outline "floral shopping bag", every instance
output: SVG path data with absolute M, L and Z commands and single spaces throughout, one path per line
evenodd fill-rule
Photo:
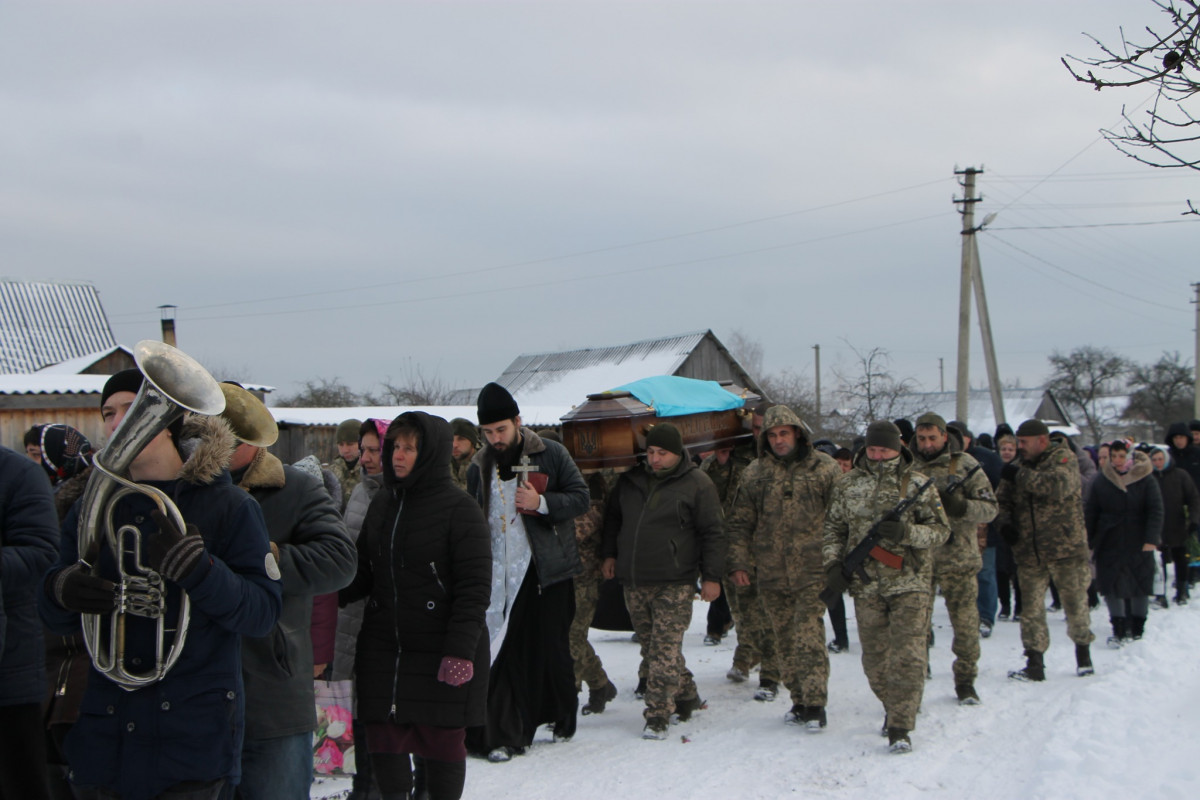
M 314 770 L 317 775 L 349 775 L 355 773 L 355 747 L 352 720 L 352 682 L 348 680 L 332 681 L 315 680 L 314 684 L 317 716 L 317 727 L 314 733 Z

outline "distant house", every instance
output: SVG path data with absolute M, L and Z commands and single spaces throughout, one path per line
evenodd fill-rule
M 1022 421 L 1032 418 L 1040 419 L 1052 430 L 1060 430 L 1072 436 L 1080 433 L 1072 419 L 1050 390 L 1038 388 L 1028 389 L 1006 389 L 1003 393 L 1003 402 L 1006 421 L 1015 430 Z M 928 393 L 915 393 L 906 397 L 904 402 L 912 409 L 911 418 L 913 422 L 920 414 L 931 411 L 940 415 L 948 421 L 956 419 L 957 397 L 955 392 L 932 392 Z M 968 412 L 966 422 L 970 430 L 977 436 L 984 433 L 993 435 L 997 425 L 989 390 L 970 390 L 968 397 Z
M 513 394 L 520 406 L 560 408 L 563 415 L 585 401 L 588 394 L 602 392 L 646 377 L 668 375 L 715 381 L 730 381 L 761 394 L 759 386 L 710 330 L 690 333 L 615 346 L 519 355 L 496 380 Z

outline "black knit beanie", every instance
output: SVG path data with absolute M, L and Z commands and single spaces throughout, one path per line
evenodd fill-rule
M 893 423 L 885 420 L 879 420 L 869 424 L 867 431 L 865 446 L 870 447 L 883 447 L 897 451 L 902 450 L 904 446 L 901 437 L 900 429 Z
M 683 456 L 683 443 L 680 431 L 672 424 L 668 422 L 659 422 L 652 427 L 646 437 L 646 447 L 656 446 L 678 455 Z
M 490 382 L 479 393 L 477 401 L 477 414 L 479 421 L 479 425 L 487 425 L 519 416 L 520 410 L 514 398 L 508 390 L 495 382 Z

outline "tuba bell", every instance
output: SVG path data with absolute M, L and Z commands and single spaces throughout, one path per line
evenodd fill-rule
M 187 528 L 179 510 L 166 494 L 154 487 L 133 482 L 125 477 L 130 465 L 149 442 L 188 411 L 209 416 L 221 413 L 225 405 L 224 395 L 213 377 L 197 362 L 174 347 L 152 340 L 141 341 L 134 348 L 135 363 L 145 378 L 132 403 L 104 448 L 93 457 L 93 469 L 81 501 L 78 523 L 78 553 L 94 574 L 98 571 L 100 544 L 106 543 L 118 567 L 116 608 L 108 615 L 82 614 L 83 637 L 95 669 L 130 692 L 161 680 L 180 657 L 186 638 L 190 614 L 188 597 L 183 590 L 175 628 L 167 628 L 167 589 L 163 576 L 142 563 L 142 532 L 132 524 L 114 528 L 114 512 L 118 501 L 131 493 L 145 494 L 182 530 Z M 125 627 L 130 616 L 154 620 L 157 636 L 154 664 L 144 671 L 135 671 L 126 664 Z M 174 634 L 168 646 L 167 634 Z

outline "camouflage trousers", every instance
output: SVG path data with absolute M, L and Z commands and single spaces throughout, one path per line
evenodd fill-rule
M 773 641 L 769 634 L 770 624 L 762 607 L 757 584 L 752 581 L 750 585 L 745 587 L 736 586 L 732 580 L 725 580 L 723 585 L 734 621 L 737 643 L 734 653 L 732 666 L 748 674 L 753 667 L 761 663 L 760 681 L 781 682 Z
M 644 718 L 668 719 L 675 709 L 676 698 L 694 698 L 698 693 L 692 674 L 687 668 L 682 649 L 683 637 L 691 621 L 695 588 L 690 584 L 667 584 L 651 586 L 625 587 L 624 594 L 627 607 L 640 643 L 642 662 L 648 669 Z
M 1024 600 L 1020 624 L 1023 647 L 1027 650 L 1044 653 L 1049 647 L 1049 633 L 1046 621 L 1045 596 L 1049 581 L 1053 580 L 1059 592 L 1059 599 L 1066 614 L 1068 637 L 1076 644 L 1089 645 L 1095 638 L 1090 629 L 1090 610 L 1088 604 L 1087 589 L 1092 577 L 1086 557 L 1077 557 L 1031 565 L 1019 562 L 1017 569 Z
M 605 686 L 609 681 L 601 661 L 588 639 L 590 624 L 594 616 L 599 596 L 601 578 L 590 579 L 582 575 L 574 581 L 576 612 L 569 631 L 569 645 L 574 664 L 576 690 L 580 690 L 585 681 L 590 689 L 594 690 Z
M 973 684 L 978 672 L 978 663 L 980 656 L 980 620 L 977 602 L 978 592 L 978 580 L 975 572 L 950 572 L 938 575 L 935 570 L 934 583 L 935 592 L 940 585 L 953 630 L 952 652 L 956 657 L 952 667 L 955 685 Z
M 778 661 L 781 683 L 788 687 L 793 704 L 824 707 L 827 702 L 827 690 L 829 675 L 829 660 L 825 640 L 824 616 L 826 608 L 818 597 L 823 585 L 817 583 L 796 592 L 783 593 L 765 589 L 760 590 L 761 605 L 769 625 L 767 637 L 771 642 Z
M 871 689 L 884 706 L 889 726 L 909 730 L 913 729 L 923 696 L 927 659 L 926 642 L 930 618 L 931 594 L 924 592 L 908 592 L 885 598 L 874 595 L 854 598 L 854 604 L 862 652 L 862 664 Z

